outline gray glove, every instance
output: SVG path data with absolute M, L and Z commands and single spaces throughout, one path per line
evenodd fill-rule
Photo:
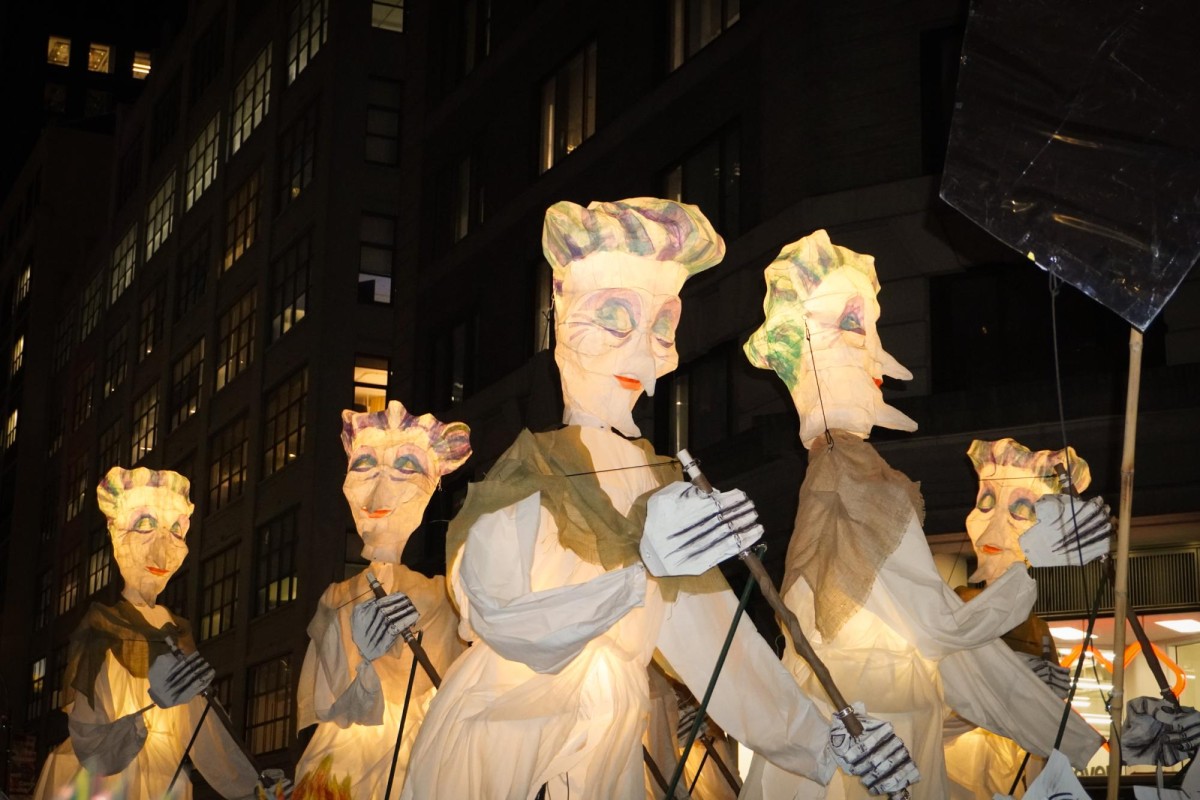
M 401 592 L 395 592 L 382 598 L 369 600 L 356 606 L 351 615 L 351 630 L 353 640 L 363 657 L 372 662 L 389 650 L 400 635 L 418 621 L 419 613 L 408 596 Z
M 690 483 L 680 481 L 670 484 L 657 492 L 649 499 L 645 526 L 640 548 L 642 558 L 650 572 L 657 577 L 669 575 L 698 575 L 755 544 L 764 534 L 753 502 L 741 490 L 703 492 Z
M 291 800 L 294 789 L 293 782 L 287 778 L 283 770 L 273 768 L 263 770 L 259 777 L 259 782 L 256 797 L 268 800 Z
M 1027 653 L 1017 652 L 1017 656 L 1026 662 L 1029 667 L 1039 679 L 1049 687 L 1060 699 L 1064 699 L 1068 696 L 1070 685 L 1070 670 L 1044 658 Z
M 891 795 L 920 780 L 919 772 L 903 742 L 895 734 L 891 723 L 867 716 L 861 703 L 854 703 L 854 712 L 862 724 L 864 733 L 856 739 L 850 736 L 841 718 L 835 715 L 831 721 L 830 746 L 835 759 L 842 770 L 861 779 L 868 792 L 873 795 Z
M 1026 557 L 1034 567 L 1075 566 L 1088 563 L 1109 553 L 1113 529 L 1110 509 L 1098 496 L 1087 501 L 1064 494 L 1047 494 L 1038 499 L 1035 505 L 1036 523 L 1019 537 L 1019 543 Z
M 1124 762 L 1131 765 L 1151 765 L 1172 766 L 1192 756 L 1200 743 L 1200 712 L 1191 707 L 1183 706 L 1176 708 L 1162 698 L 1138 697 L 1129 701 L 1121 733 L 1121 755 Z
M 154 703 L 161 708 L 168 708 L 185 703 L 206 689 L 212 682 L 215 676 L 215 669 L 196 652 L 193 652 L 181 659 L 170 653 L 165 653 L 157 657 L 151 666 L 148 675 L 150 685 L 149 694 Z

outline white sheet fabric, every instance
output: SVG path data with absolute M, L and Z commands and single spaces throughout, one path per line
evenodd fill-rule
M 150 703 L 148 679 L 134 677 L 109 653 L 94 683 L 94 707 L 80 694 L 68 710 L 70 737 L 51 753 L 43 769 L 33 797 L 43 800 L 53 798 L 59 788 L 71 784 L 83 763 L 90 773 L 92 797 L 121 785 L 126 800 L 159 800 L 163 797 L 207 701 L 198 696 L 183 704 L 167 709 L 153 708 L 141 714 L 134 713 Z M 226 798 L 253 798 L 257 779 L 253 768 L 227 733 L 214 712 L 209 712 L 190 752 L 190 758 L 213 789 Z M 169 620 L 163 607 L 139 608 L 149 622 L 160 626 Z M 191 785 L 185 772 L 176 781 L 174 798 L 191 798 Z
M 529 799 L 548 781 L 551 796 L 579 800 L 641 797 L 644 791 L 642 745 L 649 709 L 647 666 L 656 649 L 694 694 L 702 694 L 737 604 L 730 590 L 701 595 L 682 593 L 668 604 L 640 564 L 608 572 L 560 545 L 555 523 L 536 495 L 477 521 L 450 576 L 462 619 L 461 634 L 476 643 L 453 665 L 430 708 L 413 754 L 403 798 L 497 800 Z M 835 769 L 827 748 L 828 726 L 748 621 L 743 618 L 708 711 L 730 735 L 748 742 L 788 769 L 825 783 Z M 606 429 L 583 428 L 581 439 L 598 471 L 647 464 L 644 452 Z M 637 497 L 657 486 L 648 470 L 625 469 L 597 475 L 614 508 L 626 514 Z
M 296 784 L 307 797 L 314 780 L 322 785 L 350 778 L 350 800 L 381 798 L 386 787 L 413 660 L 411 651 L 401 637 L 373 663 L 363 659 L 352 639 L 351 618 L 355 606 L 373 597 L 364 573 L 371 570 L 389 593 L 400 591 L 408 595 L 421 614 L 417 628 L 423 632 L 422 643 L 436 669 L 443 673 L 465 646 L 457 636 L 458 620 L 446 594 L 444 580 L 428 578 L 403 566 L 374 561 L 367 570 L 347 581 L 329 586 L 322 596 L 319 609 L 309 627 L 310 642 L 298 687 L 298 727 L 319 724 L 296 769 Z M 418 665 L 393 786 L 393 798 L 403 784 L 412 745 L 434 690 L 423 669 Z M 327 758 L 327 771 L 316 778 L 317 770 Z
M 785 598 L 842 692 L 850 699 L 863 699 L 869 714 L 892 722 L 920 769 L 921 781 L 909 788 L 914 800 L 942 800 L 950 795 L 943 758 L 942 724 L 950 709 L 967 719 L 1010 738 L 1039 754 L 1048 754 L 1052 748 L 1063 703 L 997 638 L 1026 619 L 1035 599 L 1036 585 L 1021 566 L 1014 566 L 969 603 L 963 603 L 939 576 L 915 514 L 898 546 L 882 566 L 865 604 L 828 643 L 815 631 L 813 595 L 804 579 L 797 580 Z M 741 797 L 787 800 L 794 798 L 867 798 L 861 783 L 839 772 L 827 789 L 755 758 Z M 1073 714 L 1061 749 L 1080 767 L 1100 745 L 1101 736 Z M 789 643 L 783 661 L 826 714 L 832 709 L 807 664 L 794 653 Z

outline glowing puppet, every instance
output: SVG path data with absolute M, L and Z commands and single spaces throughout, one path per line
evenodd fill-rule
M 883 349 L 876 328 L 879 312 L 874 259 L 834 245 L 822 230 L 785 247 L 766 271 L 765 322 L 744 347 L 752 365 L 773 369 L 786 383 L 799 415 L 801 439 L 810 454 L 781 592 L 841 689 L 849 696 L 870 699 L 873 713 L 892 722 L 898 735 L 909 745 L 923 779 L 910 789 L 914 798 L 944 798 L 949 795 L 942 751 L 942 719 L 949 707 L 972 721 L 1012 737 L 1035 752 L 1046 753 L 1052 748 L 1063 703 L 997 637 L 1025 619 L 1035 598 L 1035 584 L 1020 565 L 1008 570 L 967 606 L 940 579 L 921 528 L 922 501 L 917 486 L 884 462 L 865 440 L 874 426 L 913 431 L 917 424 L 884 402 L 880 388 L 884 376 L 909 380 L 911 374 Z M 825 789 L 755 758 L 743 797 L 792 798 L 863 797 L 860 786 L 837 778 Z M 1077 716 L 1072 718 L 1062 748 L 1076 764 L 1084 765 L 1101 738 Z M 827 710 L 827 703 L 808 665 L 787 647 L 784 661 L 799 683 Z
M 631 412 L 639 396 L 678 364 L 674 335 L 681 311 L 679 292 L 686 278 L 719 262 L 725 245 L 695 206 L 643 198 L 588 206 L 558 202 L 546 214 L 542 249 L 553 268 L 558 363 L 565 401 L 564 428 L 546 433 L 523 432 L 481 483 L 473 484 L 448 536 L 449 576 L 462 619 L 461 632 L 475 643 L 451 668 L 417 738 L 404 798 L 498 800 L 533 798 L 545 784 L 549 798 L 638 798 L 644 793 L 642 744 L 649 708 L 647 665 L 655 655 L 697 695 L 703 693 L 737 602 L 715 569 L 728 539 L 750 546 L 762 533 L 752 506 L 740 491 L 703 495 L 678 482 L 679 469 L 641 440 Z M 743 619 L 708 712 L 723 729 L 788 769 L 825 784 L 836 768 L 826 723 L 749 623 Z M 650 494 L 684 515 L 704 518 L 688 536 L 670 539 L 678 530 L 642 524 Z M 656 579 L 647 575 L 638 550 L 644 545 L 659 564 L 674 564 L 698 577 Z M 890 764 L 872 759 L 866 780 L 877 780 Z M 885 727 L 882 752 L 899 744 Z
M 471 454 L 468 426 L 460 422 L 441 423 L 431 415 L 413 416 L 394 400 L 383 411 L 370 413 L 343 412 L 342 439 L 349 462 L 343 488 L 370 567 L 350 579 L 327 587 L 308 630 L 311 640 L 299 683 L 299 725 L 319 724 L 297 767 L 296 799 L 336 797 L 345 800 L 382 798 L 387 787 L 414 657 L 400 634 L 415 623 L 423 633 L 421 642 L 436 669 L 442 673 L 465 646 L 456 635 L 458 622 L 441 579 L 430 579 L 401 565 L 401 554 L 416 528 L 441 477 L 460 467 Z M 427 674 L 418 665 L 395 770 L 394 793 L 402 786 L 411 747 L 434 689 Z M 383 585 L 386 597 L 375 600 L 368 582 L 368 572 Z
M 969 581 L 988 584 L 1004 575 L 1013 564 L 1024 564 L 1027 556 L 1021 546 L 1021 537 L 1040 520 L 1044 525 L 1062 516 L 1052 506 L 1071 501 L 1057 470 L 1061 469 L 1074 491 L 1084 491 L 1092 480 L 1087 463 L 1071 448 L 1057 451 L 1032 451 L 1010 438 L 994 441 L 974 440 L 967 453 L 979 478 L 977 500 L 965 523 L 977 558 L 977 569 Z M 1023 752 L 1012 740 L 974 726 L 953 715 L 946 723 L 946 761 L 952 796 L 956 800 L 990 800 L 995 793 L 1008 791 L 1022 763 Z M 1069 687 L 1069 672 L 1057 663 L 1054 643 L 1047 624 L 1033 613 L 1000 638 L 1059 696 L 1065 698 Z M 1070 553 L 1085 563 L 1108 551 L 1108 509 L 1097 499 L 1086 503 L 1076 500 L 1075 515 L 1082 529 L 1098 535 L 1088 536 L 1087 553 Z M 970 601 L 984 590 L 962 586 L 954 590 L 965 601 Z M 1043 761 L 1040 757 L 1025 768 L 1025 784 L 1035 778 Z
M 164 797 L 196 727 L 204 719 L 188 755 L 212 788 L 226 798 L 253 798 L 258 782 L 255 771 L 214 714 L 204 715 L 205 701 L 199 694 L 211 683 L 215 672 L 196 651 L 187 621 L 177 617 L 155 601 L 188 552 L 186 540 L 192 511 L 188 479 L 175 472 L 113 467 L 97 488 L 98 503 L 107 520 L 114 555 L 124 582 L 121 600 L 113 606 L 94 603 L 71 638 L 65 684 L 72 697 L 67 707 L 70 736 L 48 759 L 34 796 L 52 799 L 60 788 L 72 783 L 82 763 L 94 797 L 118 789 L 128 800 L 157 800 Z M 177 780 L 173 797 L 191 797 L 191 786 L 185 771 Z M 166 638 L 171 637 L 188 655 L 182 660 L 171 653 Z

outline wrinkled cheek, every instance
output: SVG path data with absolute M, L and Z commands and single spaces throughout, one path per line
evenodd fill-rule
M 679 359 L 677 351 L 672 347 L 670 351 L 664 354 L 656 354 L 655 359 L 655 377 L 659 378 L 674 371 L 678 367 Z

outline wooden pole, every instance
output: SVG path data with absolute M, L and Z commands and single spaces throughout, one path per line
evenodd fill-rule
M 1129 345 L 1129 364 L 1122 462 L 1115 571 L 1113 590 L 1114 599 L 1113 682 L 1111 701 L 1110 756 L 1107 789 L 1107 800 L 1117 800 L 1121 761 L 1119 738 L 1124 706 L 1124 653 L 1126 636 L 1128 565 L 1137 419 L 1143 337 L 1138 329 L 1131 329 Z

